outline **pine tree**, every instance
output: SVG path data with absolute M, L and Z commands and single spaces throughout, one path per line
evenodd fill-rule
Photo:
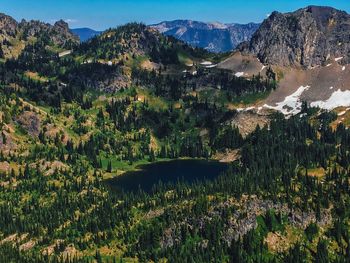
M 107 168 L 107 172 L 111 173 L 113 168 L 112 167 L 112 163 L 110 159 L 108 162 Z

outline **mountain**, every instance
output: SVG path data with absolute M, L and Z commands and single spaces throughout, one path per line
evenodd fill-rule
M 350 152 L 350 90 L 345 90 L 350 80 L 350 68 L 339 59 L 327 65 L 310 69 L 263 64 L 251 51 L 214 54 L 200 48 L 194 48 L 182 41 L 142 24 L 132 23 L 109 30 L 82 43 L 70 32 L 66 23 L 60 21 L 53 25 L 32 21 L 19 23 L 10 17 L 3 15 L 0 20 L 0 34 L 6 57 L 0 61 L 0 262 L 70 263 L 151 262 L 345 262 L 350 258 L 350 193 L 349 188 Z M 315 103 L 311 105 L 303 102 L 309 97 Z M 277 99 L 277 106 L 272 104 L 272 97 Z M 275 110 L 292 115 L 276 114 Z
M 75 35 L 79 36 L 81 42 L 87 41 L 93 37 L 102 33 L 102 31 L 96 31 L 92 29 L 88 28 L 74 28 L 76 29 L 71 29 L 71 30 Z
M 256 55 L 262 62 L 275 65 L 292 66 L 300 66 L 310 68 L 321 65 L 326 65 L 333 59 L 342 60 L 343 64 L 350 62 L 350 15 L 343 11 L 340 11 L 330 7 L 309 6 L 290 13 L 283 14 L 278 12 L 274 12 L 265 20 L 249 42 L 241 45 L 240 50 L 244 52 Z
M 105 63 L 125 65 L 141 66 L 143 62 L 166 65 L 184 63 L 188 62 L 193 64 L 192 58 L 199 57 L 210 54 L 204 50 L 197 50 L 185 43 L 173 37 L 161 34 L 156 30 L 143 24 L 134 23 L 130 23 L 114 29 L 110 29 L 95 37 L 81 44 L 76 53 L 85 59 L 96 60 L 102 61 Z
M 174 21 L 167 21 L 159 23 L 160 24 L 151 25 L 151 27 L 156 29 L 162 33 L 173 36 L 188 43 L 193 46 L 204 48 L 212 52 L 225 52 L 233 50 L 237 45 L 244 41 L 248 41 L 259 26 L 259 24 L 252 23 L 246 24 L 224 24 L 216 22 L 212 23 L 207 23 L 188 20 L 176 20 Z
M 47 43 L 47 47 L 51 47 L 53 49 L 64 49 L 69 47 L 73 44 L 78 44 L 78 38 L 70 31 L 67 23 L 62 20 L 58 21 L 53 25 L 33 20 L 29 21 L 23 20 L 19 23 L 11 17 L 4 14 L 0 14 L 0 55 L 5 58 L 17 58 L 28 45 L 32 45 L 40 39 L 46 43 Z

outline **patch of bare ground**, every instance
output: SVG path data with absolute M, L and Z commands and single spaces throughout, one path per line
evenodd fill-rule
M 32 163 L 29 167 L 36 168 L 38 163 L 39 170 L 45 174 L 43 175 L 49 176 L 53 174 L 55 173 L 53 172 L 60 170 L 64 170 L 68 169 L 68 166 L 60 161 L 47 161 L 43 159 L 36 163 Z
M 28 132 L 31 136 L 36 137 L 38 136 L 40 132 L 41 122 L 39 115 L 37 113 L 30 111 L 25 111 L 17 117 L 17 121 L 19 125 Z
M 27 233 L 20 235 L 19 236 L 16 232 L 15 234 L 13 234 L 7 237 L 0 241 L 0 245 L 2 245 L 6 243 L 20 244 L 22 242 L 30 235 Z
M 147 220 L 158 217 L 164 213 L 164 209 L 158 209 L 154 210 L 150 210 L 144 217 L 145 220 Z
M 264 66 L 255 56 L 249 55 L 243 55 L 239 52 L 234 52 L 231 56 L 220 63 L 218 64 L 218 68 L 231 70 L 235 72 L 242 72 L 245 77 L 256 75 L 265 71 L 265 67 Z
M 27 241 L 27 242 L 20 245 L 19 248 L 20 251 L 26 251 L 31 249 L 35 246 L 37 242 L 34 240 L 31 240 Z
M 3 128 L 3 130 L 4 131 L 0 132 L 0 151 L 2 151 L 4 153 L 8 153 L 17 149 L 17 145 L 12 135 L 11 134 L 12 130 L 8 128 L 6 132 Z
M 6 161 L 4 162 L 0 162 L 0 172 L 7 173 L 9 173 L 11 169 L 10 164 Z
M 284 233 L 278 232 L 269 232 L 266 238 L 265 237 L 265 241 L 268 247 L 269 251 L 271 251 L 274 253 L 282 253 L 286 251 L 295 244 L 303 238 L 303 236 L 302 232 L 297 230 L 297 229 L 287 225 L 285 230 Z
M 309 176 L 314 177 L 321 178 L 325 176 L 326 172 L 324 168 L 321 167 L 319 168 L 308 169 L 307 174 Z
M 73 244 L 69 244 L 71 245 L 68 245 L 65 249 L 61 254 L 61 255 L 63 258 L 64 259 L 73 258 L 80 255 L 82 253 L 76 249 Z
M 269 123 L 270 119 L 269 119 L 268 115 L 258 114 L 257 112 L 249 111 L 243 111 L 245 112 L 240 112 L 230 121 L 232 125 L 236 126 L 239 130 L 243 137 L 245 137 L 255 130 L 258 125 L 262 127 Z
M 11 242 L 13 242 L 17 239 L 18 235 L 19 234 L 13 234 L 0 241 L 0 245 Z
M 43 249 L 42 249 L 41 253 L 44 255 L 52 255 L 55 251 L 56 248 L 60 246 L 60 245 L 64 243 L 64 240 L 60 239 L 56 240 L 55 241 L 52 245 L 51 245 Z
M 62 129 L 53 124 L 49 124 L 45 126 L 46 130 L 45 135 L 46 136 L 50 138 L 55 138 L 57 135 L 58 134 L 60 138 L 59 139 L 65 144 L 67 143 L 70 138 L 69 137 L 67 133 Z
M 240 155 L 240 150 L 238 149 L 233 150 L 231 149 L 227 149 L 223 152 L 217 152 L 213 157 L 213 159 L 220 161 L 218 162 L 229 163 L 233 162 L 238 159 L 239 159 Z
M 340 123 L 341 124 L 345 125 L 345 127 L 350 127 L 350 108 L 344 107 L 339 107 L 334 110 L 337 114 L 337 119 L 331 123 L 331 126 L 334 131 Z
M 141 64 L 141 66 L 140 64 L 141 68 L 148 70 L 158 70 L 160 66 L 159 65 L 159 64 L 152 62 L 151 61 L 147 59 L 148 60 L 144 60 Z

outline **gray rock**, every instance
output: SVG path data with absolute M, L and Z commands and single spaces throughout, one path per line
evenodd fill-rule
M 329 63 L 336 58 L 344 57 L 340 63 L 346 63 L 350 62 L 350 15 L 343 11 L 340 11 L 330 7 L 324 7 L 310 6 L 291 13 L 283 13 L 274 12 L 263 22 L 261 26 L 256 32 L 249 43 L 240 44 L 239 49 L 244 53 L 251 53 L 257 56 L 261 62 L 274 65 L 289 66 L 300 66 L 308 68 Z

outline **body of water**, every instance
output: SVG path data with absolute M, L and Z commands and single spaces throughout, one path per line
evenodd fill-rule
M 194 160 L 177 160 L 161 162 L 157 162 L 137 167 L 140 170 L 128 172 L 120 176 L 107 180 L 108 186 L 109 184 L 113 190 L 136 191 L 139 189 L 150 192 L 154 186 L 161 182 L 164 184 L 173 184 L 180 180 L 189 183 L 194 183 L 192 182 L 208 179 L 213 179 L 220 175 L 224 171 L 228 168 L 227 164 L 214 161 L 198 160 Z

